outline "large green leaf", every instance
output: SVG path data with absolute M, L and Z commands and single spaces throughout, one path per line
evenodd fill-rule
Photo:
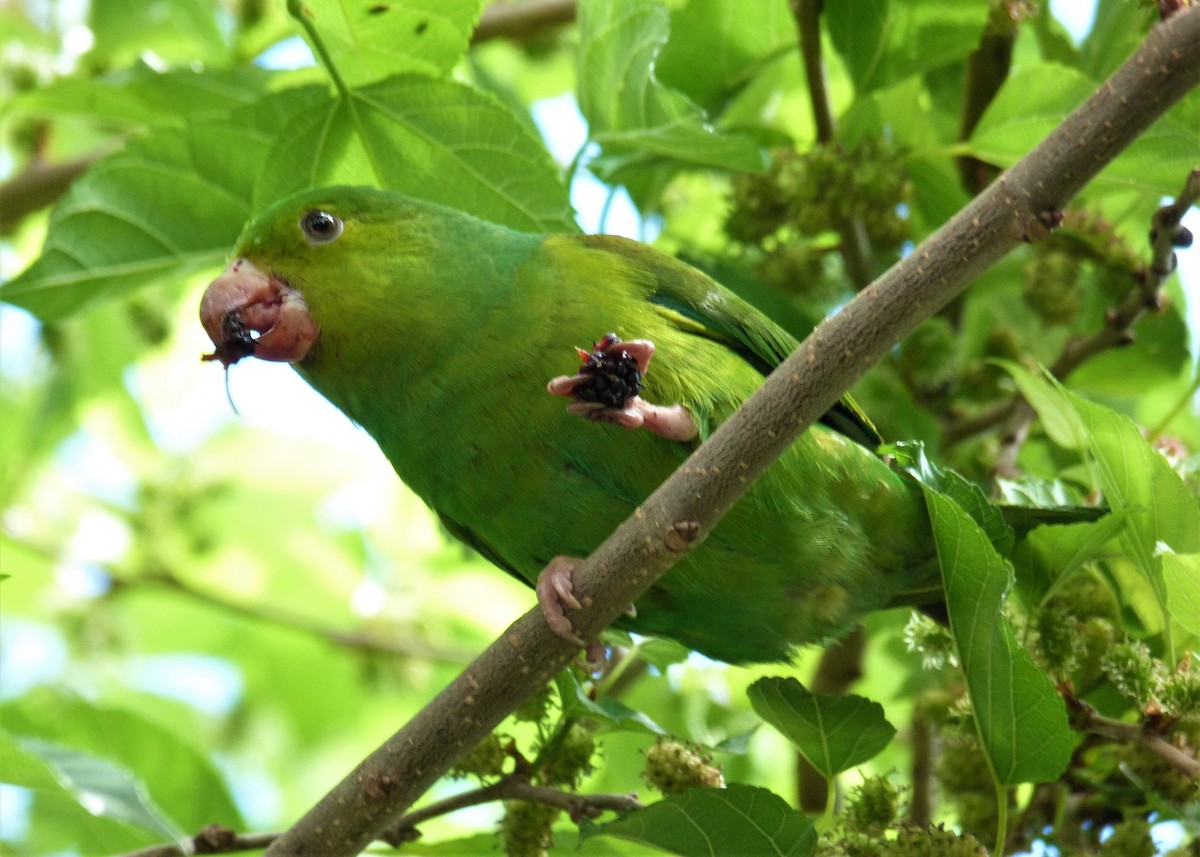
M 59 321 L 79 311 L 151 284 L 220 265 L 251 211 L 252 163 L 266 157 L 271 137 L 245 122 L 210 120 L 183 129 L 169 128 L 130 142 L 124 151 L 96 163 L 54 208 L 42 254 L 28 270 L 0 288 L 0 299 L 19 305 L 46 321 Z
M 464 53 L 483 6 L 483 0 L 379 0 L 375 2 L 354 2 L 350 0 L 304 0 L 301 11 L 314 25 L 342 79 L 348 86 L 356 86 L 404 72 L 417 72 L 428 75 L 443 76 L 449 73 Z
M 1061 123 L 1065 116 L 1085 101 L 1095 88 L 1095 82 L 1076 69 L 1050 63 L 1025 66 L 1008 78 L 976 127 L 966 145 L 967 153 L 979 159 L 1007 167 L 1025 155 Z M 1168 116 L 1156 122 L 1100 173 L 1095 182 L 1126 186 L 1158 194 L 1172 194 L 1178 191 L 1181 178 L 1200 158 L 1200 132 Z
M 599 835 L 612 836 L 685 857 L 725 857 L 732 854 L 741 857 L 805 857 L 815 851 L 816 834 L 806 815 L 793 809 L 779 796 L 765 789 L 732 783 L 726 789 L 691 789 L 602 825 L 590 823 L 580 826 L 583 839 Z
M 592 699 L 570 670 L 564 670 L 557 675 L 555 680 L 564 716 L 585 717 L 595 722 L 600 729 L 606 731 L 623 731 L 652 734 L 662 736 L 667 734 L 665 730 L 644 714 L 611 697 L 605 697 L 598 700 Z
M 281 129 L 260 177 L 255 197 L 261 207 L 301 189 L 328 184 L 373 184 L 465 210 L 485 219 L 527 231 L 575 231 L 567 192 L 545 147 L 508 108 L 493 97 L 465 85 L 413 75 L 401 75 L 351 91 L 348 100 L 328 95 L 303 112 L 295 112 Z
M 797 47 L 796 26 L 786 0 L 766 0 L 758 4 L 753 14 L 746 14 L 745 7 L 722 0 L 691 0 L 686 5 L 671 12 L 670 23 L 671 39 L 663 48 L 654 70 L 662 84 L 681 91 L 707 111 L 716 112 L 767 64 L 786 54 L 795 54 Z
M 88 794 L 95 794 L 117 817 L 149 829 L 195 830 L 216 822 L 237 828 L 242 823 L 224 781 L 204 755 L 171 731 L 130 710 L 95 704 L 63 692 L 40 690 L 6 704 L 2 710 L 5 725 L 24 750 L 44 760 L 60 783 L 90 809 Z M 170 819 L 155 809 L 155 805 L 170 808 Z
M 234 111 L 228 119 L 205 116 L 181 128 L 161 128 L 131 142 L 126 149 L 94 165 L 54 210 L 42 255 L 27 271 L 0 288 L 0 298 L 26 308 L 46 321 L 57 321 L 88 307 L 151 284 L 166 282 L 222 264 L 246 220 L 257 210 L 294 191 L 331 183 L 375 184 L 459 208 L 503 224 L 530 231 L 576 229 L 564 186 L 545 148 L 508 109 L 490 97 L 461 84 L 414 76 L 401 76 L 352 91 L 348 102 L 317 86 L 286 90 Z
M 892 740 L 896 730 L 886 719 L 881 705 L 857 695 L 836 695 L 813 693 L 793 678 L 763 677 L 749 687 L 748 696 L 755 711 L 785 736 L 817 770 L 829 779 L 874 757 Z
M 981 528 L 951 499 L 926 486 L 925 495 L 940 563 L 950 623 L 981 743 L 997 782 L 1005 785 L 1055 780 L 1066 768 L 1073 745 L 1065 707 L 1049 679 L 1016 642 L 1002 608 L 1012 581 L 1010 568 L 993 547 Z
M 143 66 L 91 78 L 63 77 L 46 86 L 31 90 L 12 100 L 6 108 L 6 115 L 68 120 L 86 119 L 98 125 L 116 128 L 138 128 L 183 122 L 200 114 L 227 111 L 260 99 L 272 78 L 272 74 L 258 68 L 194 70 L 173 70 L 159 74 Z
M 60 786 L 94 816 L 115 820 L 154 834 L 155 838 L 169 839 L 181 848 L 187 848 L 191 839 L 155 802 L 140 779 L 128 767 L 51 742 L 34 739 L 24 739 L 19 743 L 27 753 L 42 759 Z
M 604 157 L 592 163 L 610 181 L 640 184 L 651 180 L 655 167 L 701 166 L 744 171 L 759 171 L 766 165 L 758 143 L 746 136 L 716 133 L 708 124 L 704 112 L 680 92 L 663 86 L 656 78 L 653 69 L 670 32 L 667 8 L 650 0 L 597 0 L 579 6 L 580 45 L 579 102 L 594 141 L 600 144 Z
M 153 62 L 218 64 L 231 58 L 230 45 L 218 21 L 219 9 L 205 0 L 94 0 L 90 4 L 90 27 L 95 44 L 88 56 L 94 67 L 121 66 L 148 56 Z
M 1045 378 L 1013 364 L 1005 364 L 1025 397 L 1037 411 L 1048 434 L 1059 445 L 1079 451 L 1094 461 L 1098 480 L 1108 503 L 1114 510 L 1127 512 L 1130 528 L 1126 546 L 1132 559 L 1149 574 L 1157 567 L 1156 557 L 1165 551 L 1181 554 L 1200 553 L 1200 505 L 1163 456 L 1152 448 L 1128 418 L 1078 396 Z
M 978 43 L 989 15 L 989 3 L 985 0 L 842 0 L 824 5 L 824 14 L 832 41 L 844 61 L 857 90 L 863 93 L 899 82 L 905 78 L 947 65 L 970 54 Z
M 1164 554 L 1162 558 L 1163 570 L 1171 616 L 1182 628 L 1195 635 L 1200 636 L 1200 554 L 1179 555 L 1175 554 Z

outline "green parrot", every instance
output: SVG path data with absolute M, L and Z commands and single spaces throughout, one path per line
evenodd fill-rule
M 571 576 L 576 557 L 586 556 L 752 393 L 797 344 L 790 335 L 702 272 L 633 240 L 609 236 L 522 233 L 392 192 L 362 187 L 333 187 L 300 193 L 273 206 L 245 228 L 226 271 L 208 287 L 200 316 L 216 350 L 206 357 L 229 365 L 246 356 L 290 362 L 305 380 L 375 439 L 401 479 L 428 504 L 450 531 L 498 566 L 534 587 L 551 628 L 573 642 Z M 735 663 L 787 660 L 798 646 L 838 637 L 862 615 L 937 588 L 935 552 L 920 487 L 876 456 L 874 430 L 847 400 L 795 442 L 697 547 L 641 597 L 619 624 L 637 632 L 670 637 L 712 658 Z

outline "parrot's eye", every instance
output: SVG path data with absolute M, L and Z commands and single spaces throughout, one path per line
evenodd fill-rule
M 300 220 L 300 225 L 305 235 L 312 243 L 319 244 L 331 242 L 339 237 L 343 229 L 343 221 L 332 213 L 321 210 L 312 210 L 303 214 Z

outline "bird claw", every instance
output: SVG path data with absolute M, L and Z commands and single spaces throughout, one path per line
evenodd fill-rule
M 573 593 L 572 574 L 579 564 L 578 560 L 570 557 L 555 556 L 539 575 L 535 587 L 538 602 L 548 626 L 557 636 L 574 645 L 585 648 L 585 642 L 576 634 L 564 608 L 581 609 L 582 605 Z
M 694 439 L 699 433 L 693 417 L 683 405 L 661 406 L 646 401 L 636 394 L 619 407 L 579 397 L 578 388 L 594 381 L 594 373 L 583 371 L 572 376 L 557 376 L 547 384 L 549 394 L 575 399 L 567 407 L 568 412 L 592 421 L 607 422 L 629 429 L 644 429 L 669 440 L 684 442 Z M 655 349 L 653 343 L 648 340 L 635 340 L 624 342 L 610 334 L 602 339 L 593 353 L 612 354 L 621 353 L 636 363 L 638 372 L 644 375 L 647 371 Z M 580 349 L 580 354 L 586 359 L 588 354 Z

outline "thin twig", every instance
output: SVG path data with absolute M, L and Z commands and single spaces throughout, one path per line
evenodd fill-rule
M 471 806 L 503 800 L 523 800 L 560 808 L 569 812 L 573 818 L 596 817 L 605 811 L 626 812 L 644 807 L 634 794 L 614 794 L 606 793 L 583 795 L 543 786 L 532 785 L 523 774 L 510 774 L 493 783 L 440 800 L 404 815 L 380 838 L 391 845 L 397 846 L 412 839 L 417 825 L 436 817 Z
M 1063 381 L 1084 363 L 1101 353 L 1133 342 L 1133 329 L 1147 311 L 1159 311 L 1163 306 L 1162 285 L 1175 269 L 1175 246 L 1186 238 L 1179 234 L 1181 219 L 1200 196 L 1200 168 L 1190 172 L 1175 202 L 1159 208 L 1152 217 L 1151 238 L 1151 258 L 1147 264 L 1134 273 L 1132 286 L 1118 305 L 1108 310 L 1102 327 L 1090 334 L 1069 338 L 1048 371 L 1055 377 Z M 943 444 L 950 446 L 1002 423 L 1002 447 L 995 466 L 996 473 L 1007 475 L 1014 473 L 1016 455 L 1026 438 L 1035 413 L 1018 394 L 975 415 L 948 426 L 943 434 Z
M 634 794 L 616 794 L 612 793 L 580 794 L 530 784 L 522 775 L 510 774 L 493 783 L 463 792 L 432 803 L 404 815 L 381 839 L 395 847 L 412 840 L 419 824 L 464 808 L 502 800 L 523 800 L 557 807 L 568 812 L 573 819 L 593 818 L 607 811 L 622 813 L 645 807 Z M 220 854 L 267 848 L 282 835 L 278 832 L 241 834 L 220 825 L 209 825 L 191 840 L 191 851 L 185 851 L 174 843 L 161 844 L 126 853 L 121 857 L 183 857 L 187 854 Z
M 20 172 L 0 185 L 0 234 L 7 233 L 26 217 L 56 201 L 85 170 L 99 158 L 99 154 L 57 163 L 49 163 L 39 160 L 33 161 Z
M 819 20 L 822 0 L 791 0 L 790 6 L 799 34 L 802 63 L 805 71 L 817 141 L 824 144 L 832 141 L 835 134 L 835 125 L 830 104 L 822 54 L 820 24 Z
M 252 605 L 229 599 L 216 593 L 196 586 L 169 572 L 157 572 L 133 577 L 113 576 L 113 593 L 117 594 L 140 587 L 151 586 L 167 589 L 223 611 L 309 635 L 342 647 L 371 654 L 420 659 L 459 665 L 468 663 L 475 653 L 469 649 L 438 645 L 417 639 L 393 640 L 380 639 L 377 635 L 359 631 L 347 631 L 313 621 L 303 616 L 257 603 Z
M 190 849 L 186 851 L 174 843 L 154 845 L 124 854 L 122 857 L 182 857 L 193 854 L 225 854 L 266 848 L 280 836 L 279 832 L 242 834 L 220 825 L 210 825 L 199 832 L 190 842 Z
M 993 7 L 979 45 L 967 59 L 964 80 L 964 90 L 958 138 L 960 142 L 967 140 L 1008 76 L 1018 29 L 1017 22 L 1012 18 L 1008 2 Z M 994 177 L 998 171 L 996 167 L 969 155 L 958 158 L 958 166 L 963 186 L 973 195 L 981 191 Z
M 879 280 L 822 323 L 743 405 L 573 572 L 574 593 L 585 607 L 572 615 L 574 631 L 584 639 L 594 638 L 704 537 L 778 455 L 907 334 L 1018 244 L 1045 235 L 1047 220 L 1172 105 L 1200 82 L 1200 9 L 1183 11 L 1153 30 L 1134 55 L 1030 153 Z M 348 857 L 363 850 L 463 755 L 524 700 L 537 691 L 574 657 L 578 649 L 552 632 L 539 609 L 524 614 L 440 694 L 345 777 L 266 851 L 270 857 L 313 855 Z
M 816 143 L 820 145 L 833 145 L 836 132 L 825 76 L 821 45 L 820 18 L 822 0 L 790 0 L 790 6 L 798 32 L 802 64 L 804 68 L 816 132 Z M 875 273 L 870 242 L 861 217 L 853 215 L 848 222 L 839 226 L 839 250 L 843 260 L 845 272 L 856 292 L 860 291 L 872 281 Z
M 824 650 L 811 681 L 811 690 L 815 693 L 841 695 L 847 693 L 851 686 L 862 677 L 862 665 L 866 644 L 866 636 L 862 625 L 856 625 L 848 634 Z M 812 814 L 824 812 L 831 792 L 825 776 L 810 763 L 803 755 L 797 752 L 796 757 L 798 804 L 802 811 Z
M 1200 779 L 1200 759 L 1168 741 L 1145 724 L 1129 723 L 1102 715 L 1089 705 L 1068 692 L 1063 694 L 1068 707 L 1071 725 L 1075 730 L 1122 743 L 1140 746 L 1157 756 L 1182 773 L 1195 779 Z
M 471 38 L 472 45 L 498 38 L 520 41 L 535 37 L 547 29 L 572 22 L 576 14 L 576 0 L 527 0 L 523 2 L 492 3 L 485 9 Z

